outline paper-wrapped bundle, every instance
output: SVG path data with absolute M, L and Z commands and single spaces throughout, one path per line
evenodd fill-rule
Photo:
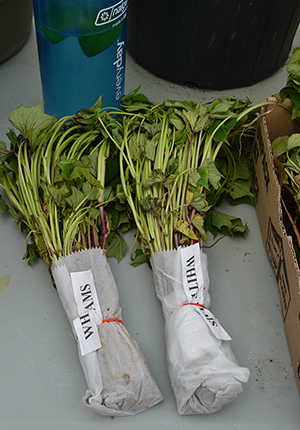
M 161 302 L 165 321 L 165 333 L 168 369 L 171 383 L 175 396 L 179 414 L 207 414 L 217 412 L 243 392 L 242 382 L 248 382 L 249 370 L 239 366 L 229 344 L 231 338 L 208 309 L 210 304 L 208 266 L 207 255 L 201 251 L 199 245 L 195 244 L 185 247 L 153 254 L 151 260 L 154 281 L 157 295 Z
M 87 384 L 87 390 L 83 400 L 90 409 L 99 414 L 109 416 L 120 416 L 133 415 L 143 411 L 162 401 L 163 397 L 147 365 L 144 357 L 136 341 L 127 331 L 121 318 L 121 312 L 118 291 L 104 251 L 98 248 L 95 248 L 73 253 L 54 262 L 51 269 L 55 284 L 62 304 L 70 322 L 74 335 L 77 340 L 80 360 Z

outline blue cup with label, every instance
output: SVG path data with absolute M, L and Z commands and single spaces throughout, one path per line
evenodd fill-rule
M 41 78 L 44 103 L 44 111 L 59 118 L 75 114 L 81 108 L 87 109 L 93 106 L 102 94 L 102 107 L 120 107 L 120 100 L 124 92 L 126 43 L 126 33 L 128 0 L 33 0 L 39 60 Z

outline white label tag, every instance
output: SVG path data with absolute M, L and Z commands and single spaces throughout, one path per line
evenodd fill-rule
M 82 356 L 97 350 L 97 349 L 101 348 L 101 343 L 98 331 L 96 320 L 96 316 L 95 311 L 91 310 L 80 316 L 73 321 L 73 324 L 77 335 L 77 339 L 79 343 Z
M 220 325 L 219 321 L 215 318 L 211 311 L 205 308 L 195 305 L 195 308 L 205 321 L 212 332 L 215 336 L 217 338 L 221 340 L 225 340 L 227 341 L 231 340 L 231 338 L 224 328 Z
M 183 284 L 185 293 L 187 297 L 188 303 L 196 300 L 201 302 L 201 290 L 204 284 L 201 264 L 200 253 L 200 248 L 198 242 L 196 244 L 181 248 L 180 251 L 182 266 Z
M 98 324 L 102 322 L 102 314 L 96 290 L 92 272 L 91 270 L 86 270 L 88 271 L 74 272 L 70 273 L 72 285 L 79 316 L 86 314 L 89 310 L 94 310 L 96 314 L 96 323 Z

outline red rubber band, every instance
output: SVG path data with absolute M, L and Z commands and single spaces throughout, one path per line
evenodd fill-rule
M 123 324 L 123 321 L 119 319 L 115 318 L 111 319 L 113 318 L 102 320 L 103 323 L 108 322 L 118 322 L 122 324 Z
M 197 303 L 186 303 L 181 306 L 191 305 L 198 306 L 205 309 L 205 306 Z

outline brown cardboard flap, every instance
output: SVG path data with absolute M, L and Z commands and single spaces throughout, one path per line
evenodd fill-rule
M 299 124 L 295 121 L 291 120 L 291 111 L 293 107 L 293 104 L 290 99 L 285 99 L 284 104 L 287 108 L 280 105 L 271 106 L 267 108 L 268 113 L 265 117 L 265 131 L 267 134 L 265 135 L 269 137 L 270 142 L 273 142 L 276 138 L 281 136 L 290 135 L 294 133 L 300 132 Z
M 285 108 L 280 106 L 269 106 L 267 114 L 260 118 L 252 155 L 253 167 L 253 191 L 255 195 L 256 209 L 265 248 L 276 278 L 281 300 L 282 314 L 288 343 L 299 390 L 300 392 L 300 276 L 299 265 L 296 258 L 291 237 L 287 235 L 283 221 L 281 199 L 281 191 L 274 168 L 273 159 L 271 151 L 271 141 L 280 136 L 289 135 L 300 131 L 297 123 L 291 120 L 291 112 Z

